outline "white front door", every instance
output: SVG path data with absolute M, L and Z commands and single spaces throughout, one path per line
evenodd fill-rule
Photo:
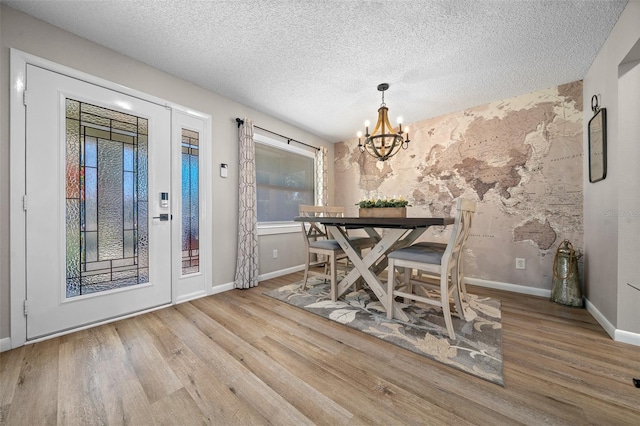
M 26 253 L 27 339 L 32 339 L 162 305 L 171 303 L 171 199 L 163 200 L 162 193 L 169 193 L 171 186 L 171 112 L 167 108 L 28 64 L 26 82 Z

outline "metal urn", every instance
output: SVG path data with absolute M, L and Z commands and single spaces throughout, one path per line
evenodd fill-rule
M 570 241 L 565 240 L 559 245 L 554 259 L 553 270 L 553 282 L 551 294 L 551 301 L 573 307 L 583 307 L 583 301 L 578 270 L 578 259 L 583 255 L 580 253 L 576 254 Z

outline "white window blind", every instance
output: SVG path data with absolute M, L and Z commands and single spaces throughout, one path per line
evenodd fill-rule
M 280 142 L 273 142 L 264 136 L 256 135 L 255 141 L 256 157 L 257 205 L 258 222 L 288 222 L 298 215 L 298 204 L 314 204 L 314 154 Z

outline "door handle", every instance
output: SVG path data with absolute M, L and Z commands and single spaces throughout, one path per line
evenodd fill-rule
M 161 214 L 157 217 L 153 217 L 153 219 L 159 219 L 161 221 L 170 221 L 169 214 Z M 172 216 L 171 214 L 171 218 L 172 220 Z

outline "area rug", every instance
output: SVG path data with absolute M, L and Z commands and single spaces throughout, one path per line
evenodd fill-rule
M 385 309 L 370 289 L 366 288 L 346 294 L 336 302 L 331 301 L 329 295 L 329 284 L 318 278 L 312 277 L 308 281 L 306 290 L 302 290 L 302 282 L 287 285 L 264 293 L 266 295 L 323 317 L 343 324 L 431 359 L 494 383 L 504 386 L 502 358 L 501 305 L 499 300 L 468 294 L 469 303 L 462 303 L 466 321 L 453 316 L 456 337 L 455 341 L 449 338 L 440 308 L 400 304 L 411 320 L 407 322 L 387 319 Z

